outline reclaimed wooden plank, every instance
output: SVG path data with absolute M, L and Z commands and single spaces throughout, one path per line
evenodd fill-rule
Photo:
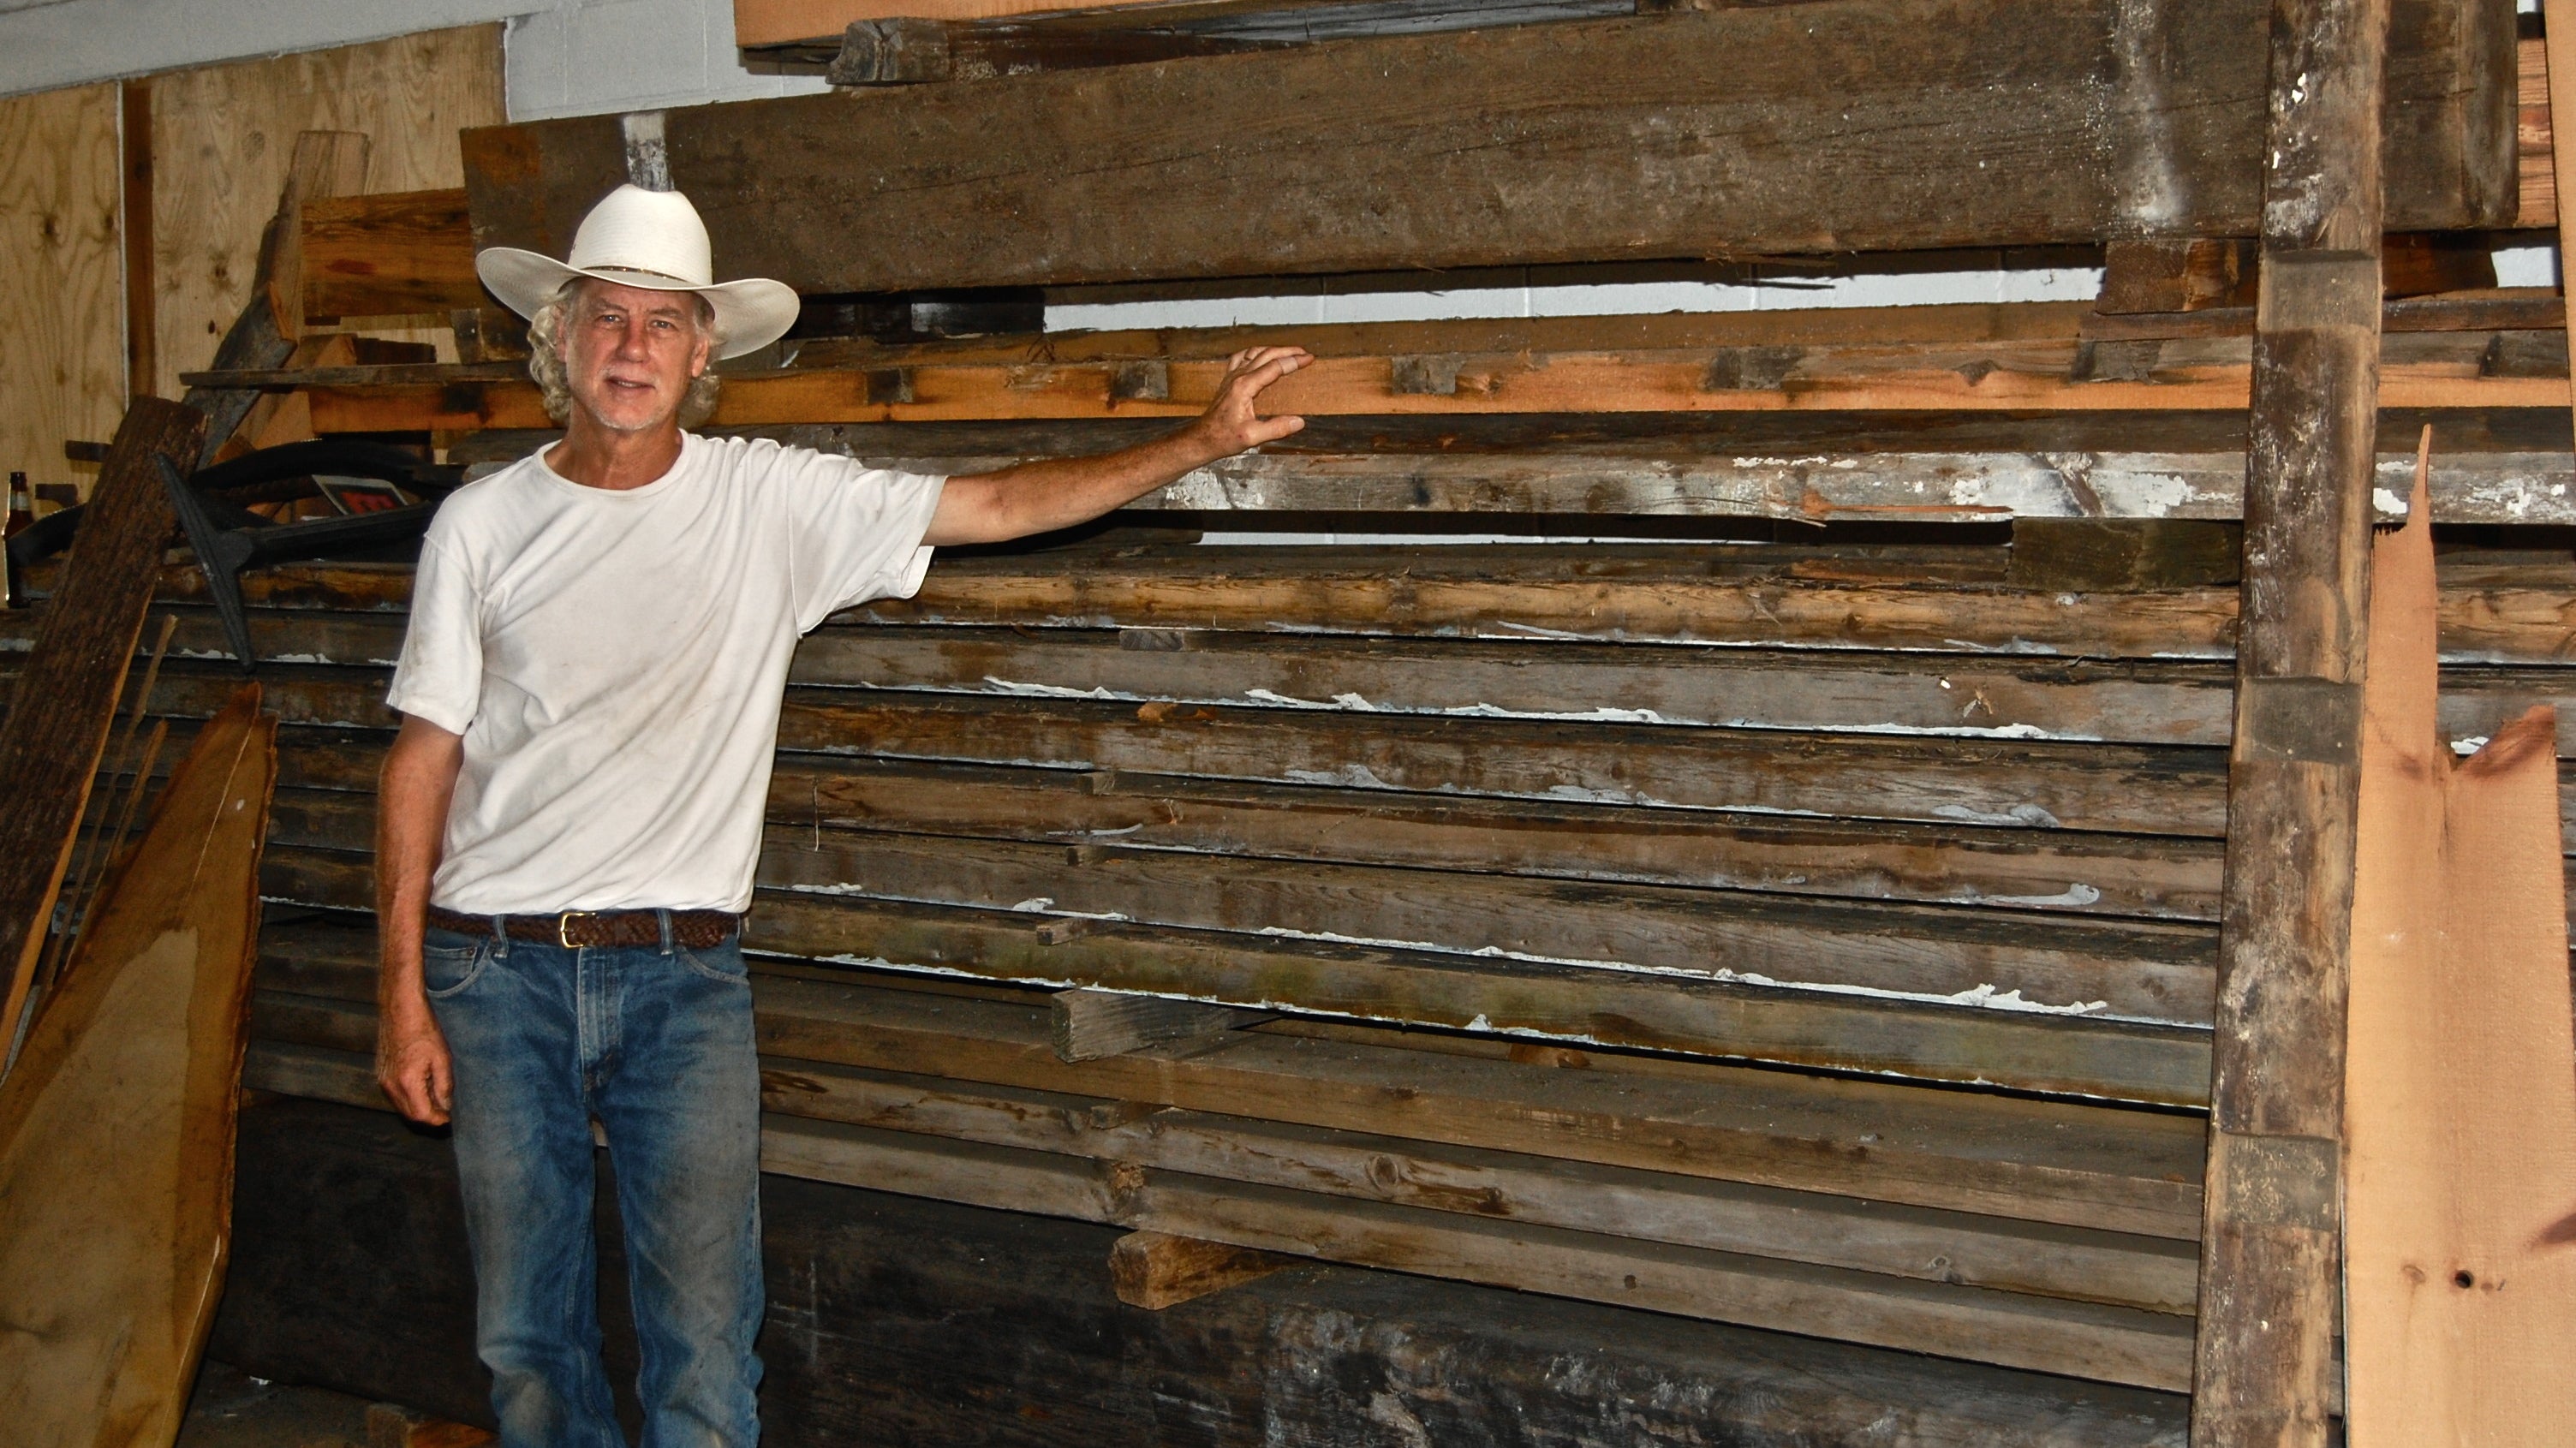
M 2130 6 L 2091 1 L 1876 0 L 1386 39 L 967 85 L 752 102 L 669 111 L 665 130 L 673 181 L 697 201 L 729 266 L 820 292 L 1855 249 L 2087 241 L 2125 234 L 2251 234 L 2265 73 L 2259 5 Z M 2393 98 L 2391 222 L 2414 230 L 2499 223 L 2512 208 L 2510 16 L 2500 4 L 2409 6 Z M 479 246 L 507 243 L 558 254 L 623 157 L 618 121 L 605 117 L 472 130 L 463 138 Z
M 1983 982 L 1949 1004 L 1851 991 L 1783 989 L 1768 977 L 1748 980 L 1606 970 L 1597 966 L 1506 960 L 1440 951 L 1238 936 L 1085 920 L 1053 942 L 1042 933 L 1055 922 L 1023 914 L 772 891 L 761 894 L 750 939 L 757 948 L 826 961 L 859 961 L 901 971 L 1055 987 L 1090 986 L 1159 993 L 1258 1010 L 1288 1009 L 1365 1021 L 1513 1033 L 1525 1038 L 1666 1051 L 2186 1107 L 2202 1104 L 2205 1041 L 2194 1028 L 2034 1011 Z M 368 879 L 363 856 L 280 847 L 265 870 L 264 888 L 271 900 L 339 909 L 360 908 Z
M 763 1124 L 764 1169 L 1022 1211 L 1100 1220 L 1249 1247 L 1694 1316 L 2174 1391 L 2188 1386 L 2188 1333 L 2169 1315 L 1858 1274 L 1735 1254 L 1644 1243 L 1129 1167 L 1103 1176 L 1087 1164 L 1046 1154 L 777 1117 Z
M 2249 451 L 2237 718 L 2229 765 L 2229 802 L 2192 1442 L 2199 1448 L 2305 1448 L 2327 1442 L 2337 1386 L 2332 1341 L 2339 1314 L 2339 1186 L 2348 965 L 2380 348 L 2381 246 L 2389 192 L 2379 117 L 2391 77 L 2388 0 L 2288 0 L 2272 10 L 2271 97 L 2263 155 L 2262 268 Z
M 1419 1048 L 1440 1038 L 1368 1029 L 1357 1040 L 1293 1032 L 1289 1021 L 1234 1032 L 1216 1047 L 1163 1047 L 1077 1064 L 1056 1057 L 1043 996 L 999 1000 L 851 982 L 894 978 L 822 969 L 805 979 L 765 960 L 756 974 L 764 1052 L 811 1062 L 1085 1096 L 2008 1217 L 2189 1241 L 2198 1230 L 2201 1127 L 2190 1117 L 1700 1063 L 1595 1054 L 1592 1070 Z M 261 979 L 335 995 L 262 994 L 259 1037 L 340 1050 L 372 1049 L 371 936 L 353 915 L 269 932 Z
M 315 199 L 304 204 L 300 218 L 300 306 L 307 321 L 442 312 L 483 305 L 484 294 L 475 270 L 464 191 L 460 188 Z

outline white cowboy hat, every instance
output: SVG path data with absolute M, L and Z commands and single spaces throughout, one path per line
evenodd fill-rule
M 711 302 L 721 343 L 716 354 L 726 359 L 758 350 L 784 335 L 798 317 L 800 302 L 793 289 L 777 281 L 757 278 L 714 283 L 708 230 L 693 205 L 677 191 L 655 192 L 626 183 L 607 194 L 580 222 L 567 262 L 518 248 L 494 247 L 478 252 L 475 269 L 485 286 L 515 313 L 527 318 L 552 299 L 567 280 L 580 275 L 649 290 L 695 292 Z

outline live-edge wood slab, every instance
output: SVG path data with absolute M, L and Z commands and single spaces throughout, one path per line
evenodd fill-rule
M 19 1448 L 166 1448 L 175 1437 L 227 1260 L 237 1090 L 258 916 L 256 876 L 275 764 L 275 719 L 259 713 L 257 686 L 246 686 L 206 729 L 164 793 L 148 831 L 110 885 L 59 986 L 44 1002 L 17 1065 L 0 1089 L 0 1425 L 0 1436 Z

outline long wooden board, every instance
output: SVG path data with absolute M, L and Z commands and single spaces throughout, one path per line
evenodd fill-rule
M 913 599 L 878 601 L 840 620 L 1046 629 L 1214 630 L 1327 635 L 1752 645 L 2123 658 L 2225 658 L 2231 656 L 2238 601 L 2235 588 L 2182 588 L 2109 595 L 2012 588 L 1990 581 L 1925 580 L 1921 563 L 1804 557 L 1780 544 L 1750 550 L 1762 563 L 1710 544 L 1675 550 L 1488 546 L 1437 550 L 1354 546 L 1249 548 L 1222 555 L 1187 547 L 1081 555 L 1072 567 L 1063 555 L 942 558 Z M 2439 603 L 2446 664 L 2553 665 L 2576 655 L 2563 609 L 2576 575 L 2553 572 L 2446 580 Z M 409 567 L 287 564 L 242 579 L 257 639 L 271 608 L 396 612 L 407 606 L 413 576 Z M 163 573 L 161 593 L 172 600 L 203 600 L 203 576 L 183 566 Z
M 2374 544 L 2346 1068 L 2346 1408 L 2354 1448 L 2431 1444 L 2540 1445 L 2561 1441 L 2576 1416 L 2576 1378 L 2562 1369 L 2576 1354 L 2576 1041 L 2571 1038 L 2566 905 L 2561 880 L 2553 720 L 2538 707 L 2461 763 L 2436 729 L 2432 536 L 2428 521 L 2418 521 Z
M 52 1448 L 167 1443 L 174 1437 L 225 1268 L 237 1083 L 258 911 L 255 885 L 274 764 L 274 719 L 259 714 L 256 687 L 246 687 L 201 735 L 157 807 L 152 826 L 108 890 L 0 1096 L 0 1315 L 0 1411 L 13 1442 Z
M 707 218 L 722 268 L 831 292 L 1765 253 L 2088 241 L 2131 234 L 2250 234 L 2256 229 L 2265 73 L 2262 6 L 2252 0 L 2147 4 L 2075 0 L 1838 0 L 1821 4 L 1414 37 L 974 83 L 696 107 L 667 113 L 669 172 Z M 2409 2 L 2398 25 L 2389 162 L 2392 225 L 2437 229 L 2506 222 L 2514 202 L 2512 25 L 2507 6 Z M 582 214 L 624 173 L 622 131 L 613 115 L 473 130 L 463 138 L 476 240 L 561 254 Z

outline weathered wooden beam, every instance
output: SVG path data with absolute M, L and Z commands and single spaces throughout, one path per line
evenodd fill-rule
M 923 1430 L 999 1443 L 1044 1438 L 1129 1448 L 1182 1434 L 1208 1448 L 1258 1448 L 1270 1437 L 1331 1443 L 1359 1424 L 1421 1425 L 1433 1443 L 1596 1436 L 1606 1420 L 1626 1442 L 1795 1433 L 1803 1448 L 1943 1448 L 1975 1442 L 2034 1448 L 2143 1448 L 2173 1442 L 2185 1418 L 2179 1397 L 1559 1299 L 1543 1303 L 1504 1290 L 1316 1263 L 1160 1314 L 1117 1304 L 1100 1266 L 1116 1230 L 771 1175 L 762 1182 L 772 1339 L 800 1349 L 771 1355 L 763 1425 L 778 1443 L 899 1441 Z M 310 1102 L 275 1102 L 244 1113 L 238 1248 L 213 1354 L 280 1381 L 330 1381 L 463 1416 L 483 1411 L 486 1376 L 472 1354 L 472 1292 L 451 1151 L 385 1115 Z M 612 1313 L 605 1324 L 612 1373 L 633 1362 L 631 1340 Z M 611 1230 L 603 1243 L 603 1277 L 622 1272 Z M 1460 1391 L 1468 1363 L 1478 1392 Z
M 2199 520 L 2124 520 L 2016 518 L 2008 580 L 2015 587 L 2116 593 L 2158 589 L 2203 587 L 2237 582 L 2242 538 L 2223 522 Z
M 1749 362 L 1741 349 L 1568 354 L 1442 355 L 1434 387 L 1416 355 L 1323 357 L 1263 394 L 1265 412 L 1320 416 L 1799 412 L 2140 412 L 2242 408 L 2248 399 L 2247 341 L 2224 337 L 2166 341 L 2001 343 L 1938 349 L 1913 346 L 1785 347 Z M 729 377 L 712 425 L 731 428 L 831 423 L 1195 417 L 1212 401 L 1225 369 L 1215 360 L 1164 362 L 1151 389 L 1132 385 L 1133 363 L 943 362 L 893 369 L 794 369 Z M 292 372 L 191 374 L 228 385 L 309 386 L 320 432 L 533 430 L 548 425 L 537 389 L 504 364 L 469 367 Z M 2453 410 L 2567 405 L 2565 368 L 2553 366 L 2555 339 L 2426 331 L 2393 348 L 2381 396 L 2387 407 Z
M 1160 1310 L 1263 1277 L 1291 1263 L 1295 1258 L 1199 1239 L 1140 1229 L 1123 1235 L 1112 1247 L 1108 1264 L 1114 1290 L 1122 1303 L 1150 1310 Z
M 1595 1070 L 1573 1070 L 1436 1047 L 1442 1038 L 1381 1030 L 1347 1039 L 1282 1023 L 1231 1033 L 1213 1048 L 1159 1048 L 1072 1064 L 1054 1056 L 1045 1004 L 854 984 L 848 970 L 812 970 L 813 980 L 765 967 L 755 978 L 763 1052 L 811 1062 L 1044 1091 L 1975 1213 L 2189 1241 L 2200 1229 L 2201 1128 L 2191 1117 L 1719 1065 L 1595 1056 Z M 268 935 L 262 980 L 282 989 L 335 991 L 335 997 L 266 998 L 254 1030 L 260 1037 L 354 1051 L 372 1049 L 372 937 L 357 916 Z
M 460 189 L 337 197 L 312 201 L 302 209 L 300 302 L 306 320 L 447 312 L 483 306 L 486 300 L 475 270 L 464 192 Z
M 799 688 L 789 691 L 779 741 L 786 750 L 1091 771 L 1098 769 L 1350 788 L 2026 827 L 2215 837 L 2224 831 L 2221 759 L 2216 749 L 1772 731 L 1686 730 L 1639 724 L 1521 720 L 1432 716 L 1157 703 L 1137 706 L 1095 700 L 1001 699 Z M 394 727 L 378 678 L 363 671 L 284 664 L 263 672 L 268 704 L 288 725 Z M 211 715 L 233 676 L 219 666 L 174 665 L 162 673 L 151 710 L 172 716 Z
M 2163 1314 L 1851 1274 L 1733 1254 L 1649 1244 L 1140 1169 L 1108 1172 L 1057 1156 L 779 1117 L 763 1126 L 764 1169 L 1052 1215 L 1066 1215 L 1282 1252 L 1695 1316 L 2175 1391 L 2188 1386 L 2188 1331 L 2182 1319 Z
M 2014 828 L 1809 819 L 1745 819 L 1716 814 L 1526 800 L 1424 799 L 1312 785 L 1262 786 L 1136 774 L 1082 776 L 998 766 L 936 765 L 784 754 L 773 772 L 768 821 L 779 832 L 832 829 L 1055 843 L 1105 843 L 1201 853 L 1483 871 L 1540 877 L 1958 904 L 1988 904 L 2018 910 L 2215 921 L 2219 884 L 2217 841 Z M 292 790 L 372 791 L 385 738 L 306 728 L 289 734 L 280 780 Z M 301 795 L 282 796 L 274 816 L 281 841 L 364 849 L 344 823 L 307 819 Z
M 1025 24 L 962 22 L 912 16 L 853 21 L 841 36 L 824 72 L 835 87 L 860 87 L 933 83 L 1229 54 L 1298 42 L 1232 37 L 1171 28 L 1067 29 Z
M 1932 1004 L 1853 992 L 1781 990 L 1772 977 L 1743 981 L 1396 949 L 1136 926 L 1096 927 L 1050 946 L 1023 914 L 772 891 L 763 894 L 752 939 L 760 949 L 812 958 L 877 960 L 892 969 L 1050 986 L 1085 984 L 1134 991 L 1189 992 L 1213 1001 L 1382 1022 L 1517 1033 L 1529 1037 L 2182 1106 L 2199 1105 L 2207 1069 L 2197 1030 L 2032 1011 L 1973 986 L 1964 1004 Z M 263 888 L 277 901 L 345 909 L 362 907 L 368 884 L 364 857 L 280 847 L 268 865 Z M 1794 979 L 1840 965 L 1789 958 L 1774 967 Z M 1720 929 L 1739 948 L 1746 931 Z M 1838 944 L 1821 936 L 1819 954 Z
M 775 1115 L 1149 1167 L 1200 1176 L 1924 1280 L 2183 1314 L 2193 1307 L 2196 1258 L 2186 1243 L 1651 1172 L 965 1081 L 870 1071 L 773 1056 L 763 1066 L 763 1103 Z M 273 1035 L 255 1043 L 245 1069 L 253 1088 L 386 1110 L 366 1057 Z M 345 1040 L 365 1021 L 362 980 L 317 1004 L 297 1007 L 283 991 L 264 994 L 260 1019 L 271 1027 Z M 310 1029 L 344 1007 L 351 1021 L 335 1032 Z
M 1791 252 L 2081 242 L 2134 234 L 2253 234 L 2263 81 L 2260 4 L 2122 5 L 2099 0 L 1874 0 L 1387 39 L 961 85 L 675 109 L 666 118 L 671 176 L 699 205 L 729 268 L 828 292 Z M 2391 222 L 2414 230 L 2499 224 L 2513 207 L 2511 14 L 2503 4 L 2407 0 L 2392 104 Z M 510 244 L 561 254 L 579 218 L 623 170 L 614 116 L 469 130 L 463 142 L 478 245 Z
M 2559 23 L 2545 34 L 2544 76 L 2546 84 L 2544 120 L 2563 107 L 2576 117 L 2576 11 L 2563 0 L 2544 5 L 2544 22 L 2553 18 Z M 2557 198 L 2576 195 L 2576 142 L 2565 148 L 2554 147 L 2554 135 L 2537 143 L 2547 151 L 2552 219 L 2556 224 L 2562 256 L 2576 237 L 2576 207 L 2560 210 Z M 2571 368 L 2576 368 L 2576 350 L 2571 350 Z M 2525 224 L 2541 224 L 2536 217 Z
M 2113 241 L 2105 247 L 2104 277 L 2095 307 L 2108 315 L 2200 312 L 2211 308 L 2250 307 L 2254 297 L 2255 251 L 2249 238 L 2217 237 L 2182 237 Z
M 1050 998 L 1053 1045 L 1060 1060 L 1080 1061 L 1122 1054 L 1155 1044 L 1212 1039 L 1259 1018 L 1258 1014 L 1196 1001 L 1134 994 L 1085 987 L 1055 992 Z M 1036 933 L 1043 944 L 1056 944 L 1079 937 L 1086 922 L 1077 916 L 1043 923 Z
M 2245 560 L 2214 1051 L 2193 1440 L 2197 1448 L 2302 1448 L 2327 1442 L 2336 1387 L 2345 983 L 2349 955 L 2380 338 L 2381 248 L 2387 176 L 2380 125 L 2391 24 L 2389 0 L 2285 0 L 2272 11 L 2270 116 L 2263 149 L 2264 218 L 2245 520 Z

